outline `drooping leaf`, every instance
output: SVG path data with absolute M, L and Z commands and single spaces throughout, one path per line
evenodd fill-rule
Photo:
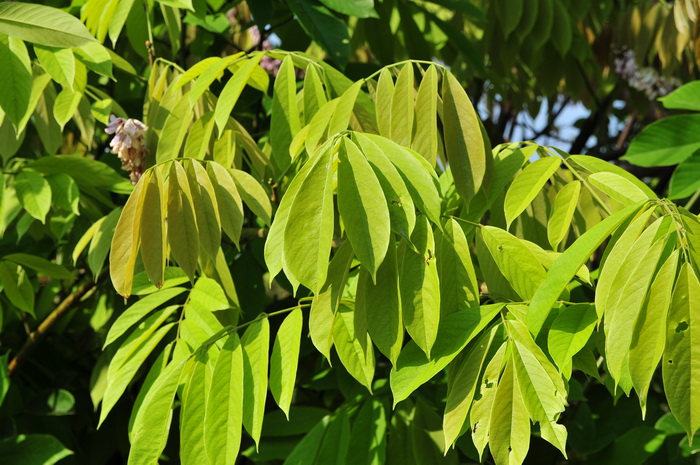
M 436 234 L 436 256 L 440 286 L 440 294 L 441 316 L 443 317 L 454 312 L 478 306 L 480 293 L 472 261 L 470 247 L 462 229 L 454 219 L 450 219 L 445 224 L 443 233 Z
M 489 440 L 490 428 L 492 421 L 492 416 L 494 400 L 497 389 L 499 379 L 503 370 L 508 344 L 507 342 L 503 342 L 489 362 L 483 374 L 475 395 L 475 399 L 469 414 L 470 428 L 473 442 L 478 452 L 480 457 L 483 457 L 483 452 Z
M 367 160 L 352 141 L 345 139 L 341 145 L 339 156 L 337 199 L 339 212 L 344 223 L 346 232 L 356 255 L 375 280 L 377 270 L 384 259 L 388 247 L 391 234 L 389 213 L 386 200 L 383 194 L 381 186 Z
M 194 361 L 195 365 L 183 391 L 180 415 L 180 460 L 183 465 L 195 465 L 207 455 L 204 439 L 206 408 L 208 389 L 211 382 L 207 375 L 209 370 L 210 360 L 206 354 L 200 354 Z
M 245 171 L 239 170 L 231 170 L 230 172 L 237 187 L 240 195 L 242 199 L 251 210 L 255 214 L 267 225 L 271 225 L 272 208 L 269 197 L 267 193 L 257 180 Z
M 424 156 L 431 166 L 435 166 L 438 149 L 437 102 L 438 98 L 437 83 L 437 72 L 435 67 L 431 65 L 426 71 L 420 84 L 416 98 L 415 108 L 416 118 L 416 130 L 415 135 L 412 141 L 412 148 L 417 152 Z
M 34 316 L 35 295 L 34 290 L 24 269 L 16 264 L 5 260 L 0 260 L 0 282 L 3 286 L 3 292 L 12 305 L 16 307 L 20 310 Z
M 143 195 L 145 191 L 144 186 L 148 180 L 149 175 L 144 175 L 137 184 L 121 212 L 114 234 L 110 251 L 110 276 L 116 291 L 121 295 L 128 298 L 131 292 L 135 264 L 139 245 L 138 241 L 140 236 L 140 221 L 143 209 Z M 173 181 L 171 176 L 171 186 Z
M 309 316 L 309 335 L 314 346 L 330 361 L 330 352 L 333 341 L 335 315 L 347 281 L 349 268 L 354 257 L 353 251 L 349 241 L 345 241 L 338 249 L 329 264 L 326 281 L 320 292 L 314 295 Z
M 456 190 L 465 201 L 469 203 L 481 186 L 486 174 L 487 158 L 490 154 L 485 153 L 485 145 L 478 117 L 466 93 L 453 74 L 446 70 L 443 80 L 443 112 L 442 119 L 444 127 L 445 150 L 454 177 Z
M 143 204 L 143 208 L 146 214 L 142 215 L 140 229 L 141 255 L 145 270 L 151 282 L 159 289 L 163 284 L 166 255 L 165 214 L 165 189 L 157 170 L 149 179 L 145 189 Z
M 348 60 L 350 51 L 350 40 L 347 28 L 344 22 L 337 18 L 326 8 L 322 5 L 318 3 L 307 2 L 302 0 L 289 0 L 288 5 L 290 9 L 298 19 L 301 25 L 310 37 L 315 41 L 329 54 L 333 61 L 344 67 Z
M 375 103 L 377 118 L 377 122 L 380 135 L 386 138 L 391 138 L 391 119 L 392 97 L 394 93 L 394 83 L 390 69 L 385 68 L 380 71 L 375 94 Z
M 179 385 L 180 378 L 187 361 L 177 363 L 173 361 L 165 369 L 148 391 L 139 409 L 134 422 L 128 465 L 144 465 L 151 464 L 157 461 L 165 447 L 172 416 L 172 406 L 175 394 Z
M 361 272 L 358 281 L 355 306 L 356 312 L 363 314 L 365 319 L 366 328 L 372 340 L 377 347 L 392 363 L 396 362 L 403 344 L 404 333 L 399 284 L 399 272 L 397 260 L 397 247 L 390 243 L 386 258 L 377 271 L 376 282 L 373 283 L 368 272 Z
M 666 341 L 666 328 L 667 316 L 672 296 L 673 286 L 678 264 L 678 251 L 674 251 L 666 260 L 660 269 L 651 285 L 648 297 L 635 323 L 629 353 L 629 370 L 632 383 L 639 396 L 643 416 L 645 414 L 647 393 L 653 376 L 663 354 Z
M 499 380 L 493 400 L 491 419 L 489 427 L 489 448 L 496 462 L 500 464 L 519 465 L 523 462 L 529 449 L 530 437 L 530 423 L 525 405 L 518 382 L 518 376 L 511 360 L 507 360 L 503 373 Z
M 3 462 L 8 465 L 25 465 L 29 464 L 46 465 L 52 465 L 73 454 L 73 452 L 65 447 L 56 437 L 48 434 L 22 434 L 12 437 L 8 437 L 0 440 L 0 454 L 3 458 Z
M 215 191 L 216 203 L 219 208 L 218 212 L 223 230 L 235 244 L 238 244 L 243 223 L 243 209 L 241 196 L 232 173 L 216 162 L 210 162 L 207 168 L 210 179 Z
M 215 121 L 220 134 L 223 130 L 234 107 L 244 88 L 250 79 L 253 73 L 258 66 L 261 59 L 266 55 L 263 53 L 257 53 L 247 60 L 233 75 L 228 81 L 221 92 L 217 101 L 215 112 Z
M 448 390 L 443 420 L 443 430 L 446 449 L 455 442 L 462 429 L 475 396 L 478 390 L 478 382 L 483 369 L 489 361 L 489 355 L 494 356 L 491 352 L 495 352 L 499 341 L 495 340 L 498 333 L 498 327 L 494 327 L 488 332 L 484 333 L 470 350 L 459 366 L 454 369 L 454 374 L 448 379 Z
M 671 177 L 669 188 L 669 198 L 674 199 L 681 199 L 691 195 L 700 188 L 700 151 L 696 151 L 693 155 L 678 166 Z
M 35 45 L 34 50 L 42 66 L 53 79 L 64 87 L 73 88 L 73 82 L 75 78 L 75 70 L 76 66 L 74 54 L 71 49 L 65 48 L 60 48 Z
M 301 309 L 296 309 L 288 315 L 280 326 L 276 336 L 270 361 L 270 390 L 275 400 L 289 420 L 289 410 L 295 386 L 300 347 L 303 318 Z
M 210 461 L 216 463 L 230 463 L 236 460 L 240 448 L 243 411 L 244 370 L 242 349 L 238 335 L 234 331 L 227 339 L 218 355 L 212 376 L 212 381 L 207 398 L 204 433 L 205 448 Z
M 38 256 L 24 253 L 12 253 L 2 257 L 3 260 L 8 260 L 27 268 L 35 270 L 38 274 L 59 279 L 69 279 L 73 278 L 73 274 L 62 265 L 57 264 Z
M 333 341 L 340 360 L 343 365 L 354 378 L 371 392 L 375 368 L 375 361 L 373 348 L 366 333 L 363 335 L 356 335 L 354 321 L 353 321 L 355 309 L 341 302 L 336 313 L 333 328 Z M 361 342 L 360 337 L 366 339 Z
M 320 290 L 326 278 L 331 245 L 333 237 L 333 226 L 334 214 L 332 184 L 333 178 L 333 158 L 331 150 L 327 149 L 314 161 L 307 175 L 301 183 L 290 208 L 284 234 L 284 260 L 291 275 L 302 284 L 316 293 Z
M 506 221 L 508 226 L 520 215 L 535 198 L 549 179 L 560 167 L 562 160 L 558 157 L 551 156 L 549 157 L 543 157 L 528 165 L 517 176 L 507 191 L 505 199 L 504 208 Z
M 692 81 L 681 86 L 665 96 L 658 99 L 666 108 L 673 109 L 679 109 L 700 111 L 700 87 L 700 83 L 696 81 Z
M 380 465 L 385 463 L 386 455 L 386 438 L 387 422 L 383 404 L 377 398 L 369 398 L 360 409 L 352 425 L 349 449 L 350 453 L 348 454 L 346 463 L 349 465 Z
M 167 210 L 168 226 L 168 241 L 172 255 L 178 264 L 192 281 L 196 270 L 199 253 L 199 235 L 193 202 L 193 198 L 185 170 L 178 162 L 173 162 L 170 169 Z
M 398 75 L 391 99 L 391 139 L 400 145 L 405 146 L 409 146 L 412 138 L 414 121 L 414 71 L 413 64 L 409 62 L 404 65 Z
M 406 246 L 402 258 L 399 282 L 403 322 L 409 334 L 419 347 L 430 357 L 431 348 L 436 341 L 440 319 L 440 286 L 435 255 L 435 243 L 431 226 L 425 216 L 419 216 L 411 239 L 416 251 Z
M 626 205 L 633 204 L 645 200 L 649 198 L 641 189 L 623 177 L 614 173 L 606 172 L 600 172 L 590 175 L 587 179 L 587 181 L 610 196 L 612 198 Z
M 244 370 L 243 383 L 243 425 L 258 446 L 262 429 L 268 385 L 269 345 L 270 334 L 268 318 L 263 318 L 249 326 L 241 339 L 241 343 L 243 351 L 243 366 Z
M 300 113 L 297 107 L 295 68 L 291 57 L 287 56 L 283 61 L 275 81 L 272 105 L 272 115 L 270 125 L 270 140 L 272 148 L 271 159 L 279 174 L 285 172 L 291 163 L 291 158 L 289 152 L 289 146 L 293 138 L 301 128 Z
M 696 337 L 698 320 L 700 322 L 700 284 L 693 268 L 686 262 L 681 265 L 679 275 L 674 289 L 667 321 L 666 344 L 663 356 L 662 368 L 664 389 L 669 406 L 672 412 L 687 434 L 689 443 L 700 426 L 700 380 L 694 367 L 699 356 L 698 351 L 700 347 Z
M 547 227 L 548 239 L 553 250 L 557 250 L 558 245 L 565 239 L 571 225 L 579 198 L 581 187 L 580 181 L 573 181 L 564 186 L 557 194 Z

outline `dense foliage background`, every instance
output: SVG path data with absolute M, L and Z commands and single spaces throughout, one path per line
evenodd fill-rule
M 79 0 L 0 4 L 0 373 L 0 462 L 11 464 L 91 463 L 201 463 L 206 454 L 213 463 L 506 463 L 695 463 L 698 443 L 689 443 L 699 425 L 697 317 L 700 171 L 700 22 L 698 1 L 526 0 L 253 0 Z M 512 418 L 492 421 L 491 440 L 475 427 L 491 386 L 499 385 L 498 403 Z M 372 321 L 372 308 L 394 309 L 404 301 L 403 318 Z M 200 432 L 201 425 L 222 427 L 219 437 Z M 407 301 L 422 318 L 406 322 Z M 560 287 L 547 306 L 546 286 Z M 402 201 L 383 202 L 389 190 Z

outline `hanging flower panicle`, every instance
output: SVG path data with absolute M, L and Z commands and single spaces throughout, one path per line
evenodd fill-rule
M 615 60 L 615 71 L 624 79 L 628 81 L 630 87 L 645 93 L 650 101 L 662 96 L 666 95 L 682 83 L 675 77 L 668 79 L 660 75 L 654 68 L 648 67 L 640 67 L 636 64 L 634 51 L 628 49 L 619 53 Z
M 144 161 L 146 150 L 144 142 L 144 134 L 148 127 L 140 121 L 132 118 L 126 119 L 111 115 L 109 123 L 104 131 L 108 134 L 115 134 L 110 143 L 111 152 L 118 155 L 122 163 L 122 169 L 129 171 L 130 173 L 129 177 L 133 184 L 136 184 L 144 170 Z

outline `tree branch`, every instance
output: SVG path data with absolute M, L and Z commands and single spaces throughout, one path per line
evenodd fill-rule
M 8 377 L 11 377 L 36 346 L 45 338 L 47 333 L 52 326 L 57 322 L 89 291 L 95 286 L 94 281 L 90 279 L 77 288 L 76 290 L 65 298 L 39 326 L 37 330 L 30 333 L 23 346 L 11 361 L 8 366 Z

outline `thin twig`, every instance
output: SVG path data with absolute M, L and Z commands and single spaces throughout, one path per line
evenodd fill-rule
M 28 337 L 23 346 L 10 362 L 8 366 L 8 377 L 11 377 L 36 346 L 39 343 L 45 338 L 47 333 L 51 327 L 61 319 L 73 306 L 77 302 L 89 291 L 95 286 L 95 282 L 91 279 L 85 282 L 63 300 L 39 326 L 36 331 L 31 332 Z

